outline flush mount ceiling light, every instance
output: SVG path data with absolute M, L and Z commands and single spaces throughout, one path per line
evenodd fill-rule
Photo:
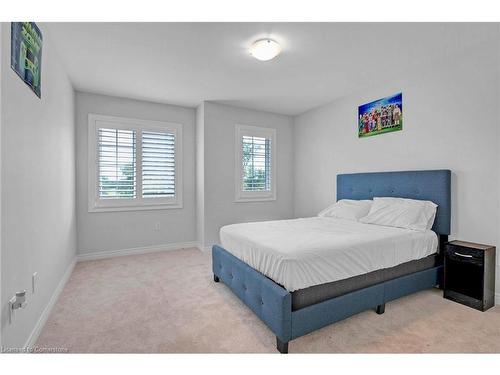
M 251 45 L 250 50 L 250 54 L 257 59 L 263 61 L 267 61 L 272 59 L 281 53 L 281 48 L 280 44 L 273 40 L 268 38 L 262 39 L 256 41 Z

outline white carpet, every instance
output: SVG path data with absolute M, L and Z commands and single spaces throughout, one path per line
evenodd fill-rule
M 222 283 L 213 283 L 210 254 L 193 249 L 186 249 L 78 263 L 55 308 L 41 334 L 37 345 L 43 347 L 64 347 L 71 352 L 92 353 L 248 353 L 275 353 L 275 335 Z M 440 290 L 429 290 L 388 303 L 385 314 L 379 315 L 372 311 L 367 311 L 292 341 L 289 347 L 290 353 L 399 353 L 446 352 L 450 353 L 491 352 L 500 353 L 500 310 L 498 306 L 484 313 L 444 299 Z

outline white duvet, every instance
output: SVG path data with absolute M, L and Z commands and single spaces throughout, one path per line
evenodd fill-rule
M 437 234 L 430 230 L 422 232 L 412 230 L 362 223 L 341 219 L 326 217 L 314 217 L 297 219 L 236 224 L 221 227 L 220 234 L 222 247 L 238 258 L 284 287 L 290 292 L 312 286 L 335 281 L 398 265 L 413 260 L 423 258 L 436 252 L 438 244 Z

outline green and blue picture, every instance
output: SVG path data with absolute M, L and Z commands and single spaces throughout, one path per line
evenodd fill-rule
M 359 106 L 358 111 L 358 134 L 359 138 L 371 136 L 395 131 L 402 130 L 403 126 L 403 117 L 402 92 L 394 95 Z
M 43 39 L 41 31 L 34 22 L 11 22 L 11 67 L 17 74 L 34 92 L 39 97 L 41 97 L 41 73 L 42 51 Z

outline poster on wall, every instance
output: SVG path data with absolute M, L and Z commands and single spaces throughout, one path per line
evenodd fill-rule
M 34 22 L 11 22 L 11 67 L 17 74 L 33 91 L 41 99 L 41 73 L 42 51 L 43 39 L 41 31 Z
M 402 130 L 403 124 L 402 92 L 394 95 L 365 104 L 358 107 L 358 134 L 359 138 L 366 137 L 396 131 Z

